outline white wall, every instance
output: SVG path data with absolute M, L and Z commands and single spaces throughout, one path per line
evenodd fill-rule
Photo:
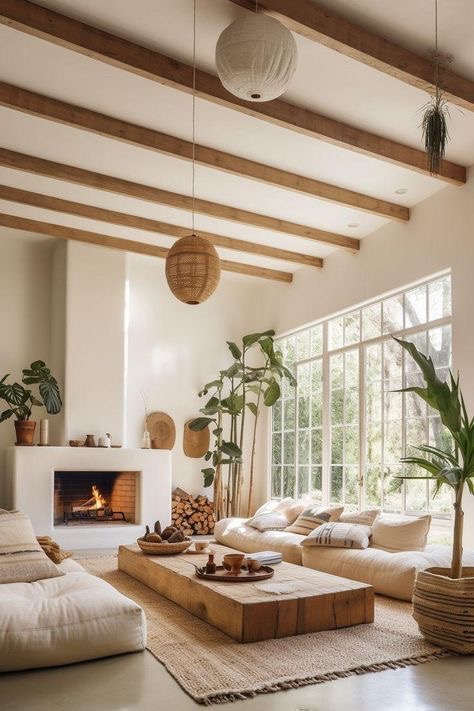
M 203 385 L 214 378 L 218 371 L 230 364 L 230 356 L 226 344 L 226 340 L 239 340 L 245 333 L 272 328 L 275 324 L 274 315 L 265 317 L 264 312 L 275 314 L 269 307 L 276 291 L 273 285 L 264 281 L 223 273 L 218 290 L 208 301 L 199 306 L 188 306 L 177 301 L 169 291 L 164 274 L 164 263 L 148 257 L 128 255 L 129 307 L 127 401 L 127 439 L 129 446 L 139 446 L 144 420 L 143 392 L 149 411 L 163 411 L 171 415 L 176 424 L 177 436 L 172 455 L 172 484 L 196 493 L 202 490 L 202 476 L 200 471 L 204 464 L 203 460 L 187 458 L 183 452 L 183 426 L 187 420 L 198 415 L 199 408 L 205 403 L 196 395 Z M 260 450 L 259 473 L 256 496 L 261 499 L 263 492 L 257 489 L 265 484 L 266 450 L 263 445 Z
M 127 253 L 70 241 L 67 246 L 66 329 L 65 384 L 65 421 L 66 439 L 83 438 L 85 434 L 92 433 L 97 437 L 110 432 L 115 443 L 124 443 L 124 318 Z
M 471 169 L 467 185 L 460 187 L 447 187 L 441 192 L 412 209 L 410 221 L 406 224 L 391 223 L 363 240 L 360 253 L 354 256 L 339 251 L 326 259 L 324 270 L 317 272 L 304 268 L 297 273 L 294 285 L 279 305 L 278 331 L 282 332 L 326 316 L 410 283 L 447 268 L 452 269 L 453 333 L 453 369 L 459 369 L 462 386 L 470 412 L 474 411 L 474 175 Z M 466 544 L 474 549 L 474 497 L 465 494 L 465 516 Z
M 51 419 L 51 444 L 66 445 L 69 439 L 82 437 L 89 432 L 99 435 L 111 430 L 114 442 L 129 447 L 139 447 L 144 424 L 143 391 L 149 411 L 161 410 L 170 414 L 176 422 L 177 436 L 173 454 L 173 483 L 196 493 L 202 490 L 202 460 L 190 459 L 183 454 L 183 427 L 186 420 L 197 415 L 203 403 L 197 396 L 199 389 L 230 361 L 225 340 L 239 340 L 244 333 L 276 327 L 273 303 L 280 292 L 289 293 L 289 286 L 223 273 L 217 293 L 203 305 L 192 307 L 179 303 L 167 289 L 163 261 L 72 242 L 66 243 L 22 234 L 16 231 L 0 231 L 0 373 L 9 372 L 20 378 L 22 368 L 38 357 L 47 362 L 60 382 L 64 403 L 63 413 Z M 265 496 L 267 443 L 263 436 L 257 452 L 255 503 Z M 3 450 L 15 440 L 13 420 L 0 425 L 0 468 L 3 464 Z
M 15 380 L 20 380 L 22 368 L 28 367 L 33 360 L 43 359 L 46 363 L 50 362 L 50 292 L 51 266 L 53 243 L 47 239 L 24 235 L 1 227 L 0 232 L 0 377 L 9 372 Z M 12 445 L 15 440 L 13 417 L 7 421 L 0 424 L 0 480 L 2 476 L 3 464 L 3 449 Z M 46 415 L 44 409 L 34 408 L 34 415 L 38 420 Z M 0 410 L 4 410 L 4 403 L 0 400 Z

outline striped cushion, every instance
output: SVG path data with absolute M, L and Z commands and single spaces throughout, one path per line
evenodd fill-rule
M 21 512 L 0 513 L 0 583 L 29 582 L 63 575 L 52 562 L 43 551 L 35 536 L 29 517 Z
M 303 510 L 293 524 L 285 528 L 285 531 L 307 536 L 316 528 L 328 522 L 338 520 L 342 512 L 344 507 L 336 507 L 322 508 L 318 506 L 310 506 Z
M 303 546 L 322 546 L 342 548 L 349 548 L 362 549 L 368 547 L 371 533 L 371 528 L 365 525 L 335 522 L 331 522 L 320 526 L 316 529 L 312 531 L 302 543 Z

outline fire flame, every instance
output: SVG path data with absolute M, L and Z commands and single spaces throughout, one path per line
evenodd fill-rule
M 92 485 L 92 494 L 95 501 L 94 505 L 91 507 L 96 509 L 100 509 L 105 507 L 107 503 L 105 499 L 104 499 L 96 485 Z

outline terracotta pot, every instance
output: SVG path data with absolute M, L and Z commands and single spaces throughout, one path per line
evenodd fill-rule
M 463 654 L 474 654 L 474 567 L 464 567 L 461 578 L 456 579 L 450 578 L 450 568 L 430 568 L 426 570 L 417 572 L 414 589 L 413 604 L 413 617 L 417 621 L 420 631 L 428 641 L 455 652 Z
M 16 445 L 27 446 L 33 446 L 33 443 L 36 425 L 36 421 L 26 420 L 15 420 L 16 439 L 17 437 Z

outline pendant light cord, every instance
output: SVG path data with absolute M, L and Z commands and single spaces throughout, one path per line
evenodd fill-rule
M 196 0 L 194 0 L 193 9 L 193 63 L 192 86 L 192 232 L 194 235 L 195 229 L 195 100 L 196 78 Z
M 438 0 L 435 0 L 435 64 L 434 68 L 435 72 L 434 80 L 436 93 L 436 99 L 439 95 L 439 66 L 438 43 Z

